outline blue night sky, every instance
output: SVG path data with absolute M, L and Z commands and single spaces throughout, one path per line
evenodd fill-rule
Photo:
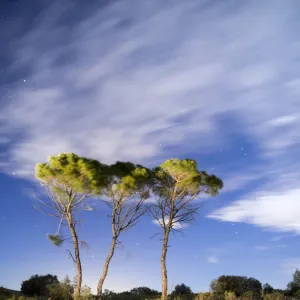
M 71 243 L 58 248 L 50 244 L 45 235 L 56 232 L 57 221 L 33 209 L 32 194 L 36 185 L 33 174 L 35 162 L 45 162 L 48 156 L 64 152 L 73 152 L 109 163 L 119 160 L 128 160 L 151 167 L 171 157 L 196 159 L 200 169 L 207 169 L 223 179 L 225 187 L 217 198 L 204 198 L 198 221 L 171 238 L 167 261 L 170 289 L 182 281 L 196 291 L 208 291 L 210 281 L 222 274 L 251 276 L 279 288 L 285 288 L 296 268 L 300 266 L 300 200 L 300 143 L 300 1 L 254 0 L 249 1 L 193 0 L 144 1 L 140 0 L 56 0 L 2 0 L 0 6 L 0 183 L 1 187 L 0 214 L 0 285 L 19 290 L 21 282 L 34 274 L 52 273 L 61 277 L 75 275 L 75 269 L 66 252 Z M 143 285 L 160 290 L 160 239 L 151 237 L 161 229 L 146 216 L 138 225 L 122 237 L 123 248 L 118 248 L 104 288 L 120 291 Z M 82 250 L 84 283 L 95 289 L 110 242 L 110 221 L 105 207 L 93 199 L 94 212 L 81 212 L 82 226 L 79 230 L 80 238 L 88 242 L 89 247 Z

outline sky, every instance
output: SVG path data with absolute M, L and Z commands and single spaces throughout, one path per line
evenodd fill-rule
M 300 149 L 300 3 L 296 0 L 239 1 L 235 0 L 222 1 L 194 0 L 185 1 L 95 0 L 38 0 L 5 0 L 0 2 L 0 211 L 0 285 L 19 290 L 21 282 L 34 274 L 57 274 L 61 279 L 66 275 L 75 276 L 75 269 L 65 250 L 73 246 L 68 243 L 58 248 L 48 243 L 47 234 L 56 232 L 57 221 L 33 209 L 32 193 L 38 187 L 34 175 L 34 163 L 46 161 L 48 156 L 64 152 L 73 152 L 108 163 L 118 160 L 131 161 L 152 167 L 172 157 L 196 159 L 199 167 L 222 178 L 225 186 L 218 197 L 202 198 L 200 214 L 196 222 L 171 238 L 167 261 L 170 290 L 183 281 L 196 292 L 208 290 L 210 281 L 223 274 L 250 276 L 279 288 L 285 288 L 296 268 L 300 266 L 300 221 L 300 162 L 298 153 Z M 146 216 L 140 223 L 121 238 L 122 245 L 115 254 L 104 288 L 120 291 L 143 285 L 160 290 L 160 258 L 161 240 L 151 237 L 161 229 Z M 94 212 L 81 212 L 82 225 L 79 231 L 80 238 L 88 242 L 88 249 L 82 249 L 84 283 L 95 289 L 111 239 L 107 209 L 94 200 Z

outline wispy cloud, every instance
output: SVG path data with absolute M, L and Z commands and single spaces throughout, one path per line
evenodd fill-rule
M 285 244 L 270 244 L 266 245 L 258 245 L 254 247 L 256 250 L 261 251 L 271 250 L 277 248 L 287 248 L 287 245 Z
M 218 264 L 219 263 L 219 259 L 215 256 L 208 256 L 207 259 L 208 262 L 214 264 Z
M 282 240 L 284 238 L 282 236 L 278 235 L 275 236 L 270 239 L 271 242 L 278 242 Z
M 293 26 L 293 2 L 284 6 L 279 1 L 268 7 L 269 13 L 263 17 L 256 13 L 268 4 L 255 1 L 238 5 L 239 13 L 234 14 L 224 5 L 211 5 L 204 9 L 198 1 L 182 2 L 162 5 L 160 0 L 146 4 L 136 0 L 131 0 L 125 4 L 119 2 L 97 9 L 85 19 L 81 19 L 69 29 L 61 24 L 61 16 L 65 14 L 70 3 L 66 1 L 62 5 L 56 2 L 45 12 L 38 25 L 17 42 L 18 50 L 15 54 L 20 65 L 30 68 L 24 81 L 13 87 L 12 94 L 13 101 L 2 111 L 1 120 L 6 123 L 6 136 L 21 131 L 22 139 L 10 149 L 10 157 L 14 168 L 23 175 L 31 171 L 34 162 L 61 151 L 73 151 L 107 161 L 118 159 L 151 159 L 162 152 L 161 145 L 183 144 L 196 135 L 202 143 L 201 148 L 215 145 L 217 130 L 216 124 L 217 116 L 225 112 L 242 121 L 244 133 L 253 136 L 263 152 L 285 151 L 299 140 L 294 131 L 300 124 L 299 117 L 283 123 L 284 129 L 275 128 L 269 121 L 286 117 L 288 112 L 297 110 L 299 97 L 281 85 L 297 79 L 298 73 L 296 44 L 290 30 Z M 240 26 L 247 23 L 256 24 L 255 28 Z M 285 101 L 274 101 L 275 95 Z M 288 72 L 291 65 L 294 72 Z
M 204 1 L 179 1 L 164 3 L 158 0 L 149 2 L 129 0 L 125 2 L 119 1 L 97 7 L 87 14 L 73 16 L 74 11 L 81 11 L 80 3 L 75 9 L 72 1 L 54 1 L 36 20 L 36 26 L 12 42 L 16 51 L 10 54 L 27 76 L 9 86 L 9 92 L 5 93 L 4 106 L 0 115 L 1 128 L 0 140 L 7 148 L 7 160 L 0 164 L 3 171 L 23 177 L 32 176 L 35 161 L 45 161 L 47 156 L 69 151 L 109 162 L 117 160 L 130 160 L 151 164 L 161 158 L 170 156 L 169 148 L 174 145 L 179 155 L 189 151 L 192 143 L 197 151 L 213 151 L 228 144 L 228 136 L 220 125 L 220 117 L 225 115 L 237 122 L 240 126 L 231 128 L 254 143 L 259 162 L 255 161 L 256 173 L 247 172 L 228 179 L 228 190 L 238 189 L 259 177 L 264 186 L 258 185 L 253 193 L 234 203 L 210 215 L 216 219 L 225 221 L 246 222 L 273 229 L 300 232 L 300 226 L 298 222 L 299 206 L 298 173 L 300 162 L 295 159 L 299 149 L 300 131 L 300 119 L 298 113 L 300 106 L 300 71 L 298 34 L 297 1 L 273 1 L 271 5 L 263 1 L 237 2 L 233 8 L 229 2 L 208 4 Z M 9 71 L 17 73 L 19 69 L 13 63 Z

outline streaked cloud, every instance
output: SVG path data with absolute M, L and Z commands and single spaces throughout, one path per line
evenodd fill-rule
M 227 191 L 244 189 L 244 193 L 235 202 L 212 213 L 210 217 L 223 221 L 245 222 L 273 230 L 300 232 L 299 213 L 299 159 L 300 121 L 298 113 L 300 106 L 300 72 L 297 13 L 298 1 L 273 1 L 272 5 L 261 1 L 242 2 L 236 1 L 234 6 L 227 2 L 209 4 L 204 1 L 178 1 L 166 3 L 156 0 L 149 2 L 130 0 L 124 2 L 118 1 L 96 8 L 91 13 L 75 17 L 76 21 L 66 25 L 64 19 L 71 5 L 76 5 L 71 1 L 55 1 L 36 19 L 36 26 L 13 42 L 11 73 L 17 74 L 21 68 L 26 71 L 23 79 L 0 88 L 0 94 L 5 95 L 0 116 L 1 127 L 0 134 L 1 145 L 7 148 L 6 156 L 0 163 L 2 172 L 27 178 L 32 176 L 34 164 L 38 161 L 45 161 L 48 156 L 70 151 L 107 162 L 118 160 L 131 160 L 151 165 L 172 155 L 175 148 L 178 155 L 189 153 L 192 144 L 196 153 L 213 152 L 222 147 L 233 147 L 224 126 L 219 126 L 223 116 L 235 121 L 238 126 L 226 128 L 228 132 L 235 132 L 251 142 L 255 149 L 255 161 L 248 161 L 255 171 L 242 170 L 233 174 L 229 168 L 224 175 L 228 184 Z M 248 184 L 258 180 L 256 186 L 250 188 Z
M 19 64 L 28 68 L 28 76 L 11 88 L 10 96 L 13 100 L 2 110 L 1 119 L 6 124 L 2 139 L 20 132 L 22 137 L 10 149 L 11 166 L 22 176 L 30 173 L 34 163 L 58 152 L 72 151 L 106 161 L 113 161 L 117 159 L 154 161 L 157 155 L 163 155 L 161 145 L 178 145 L 186 143 L 196 135 L 201 142 L 201 148 L 214 147 L 221 132 L 217 127 L 218 115 L 226 113 L 241 121 L 241 130 L 256 141 L 262 155 L 274 151 L 284 152 L 299 141 L 299 136 L 294 134 L 300 123 L 296 117 L 284 131 L 284 136 L 276 132 L 270 120 L 284 120 L 290 111 L 297 111 L 299 95 L 283 84 L 296 80 L 299 75 L 297 61 L 298 45 L 290 32 L 293 25 L 294 6 L 275 1 L 272 6 L 256 1 L 238 4 L 239 13 L 235 14 L 224 4 L 216 4 L 202 8 L 204 2 L 195 1 L 174 3 L 162 5 L 160 0 L 146 4 L 136 0 L 131 0 L 129 5 L 118 1 L 95 10 L 93 14 L 81 19 L 70 28 L 61 26 L 60 16 L 66 11 L 71 2 L 55 3 L 44 12 L 45 18 L 41 18 L 37 26 L 17 41 L 18 51 L 14 54 Z M 269 13 L 263 17 L 256 13 L 267 6 Z M 240 26 L 247 23 L 256 24 L 255 28 Z M 285 101 L 274 101 L 275 95 Z M 287 72 L 292 65 L 294 72 Z
M 219 259 L 215 256 L 211 255 L 212 256 L 208 256 L 207 259 L 208 262 L 214 264 L 218 264 L 219 263 Z
M 274 236 L 269 240 L 272 242 L 278 242 L 282 240 L 284 238 L 282 236 L 278 235 Z

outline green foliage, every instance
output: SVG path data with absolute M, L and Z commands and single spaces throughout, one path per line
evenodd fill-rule
M 7 289 L 2 286 L 0 288 L 0 300 L 5 300 L 12 296 L 11 292 Z
M 116 195 L 116 193 L 123 198 L 128 197 L 138 192 L 140 194 L 144 191 L 143 197 L 147 198 L 150 195 L 144 190 L 151 182 L 152 175 L 151 171 L 145 168 L 140 165 L 135 165 L 129 162 L 119 162 L 119 161 L 112 165 L 107 168 L 108 181 L 108 185 L 106 187 L 108 190 L 108 196 Z
M 242 296 L 249 291 L 252 291 L 254 297 L 260 297 L 260 295 L 262 287 L 261 283 L 257 280 L 253 278 L 249 278 L 241 276 L 221 276 L 216 280 L 212 281 L 211 286 L 211 290 L 217 295 L 221 295 L 225 293 L 226 292 L 230 291 L 234 292 L 237 297 Z
M 170 300 L 193 300 L 195 299 L 195 295 L 191 294 L 184 294 L 172 295 L 172 294 L 168 296 L 167 299 Z
M 190 294 L 192 294 L 192 292 L 191 288 L 182 283 L 183 284 L 177 285 L 176 285 L 173 292 L 171 293 L 174 295 Z
M 271 293 L 264 295 L 264 300 L 284 300 L 285 298 L 285 297 L 282 293 L 276 292 L 272 292 L 274 293 Z
M 291 295 L 294 295 L 300 288 L 300 270 L 296 269 L 296 270 L 293 275 L 293 281 L 289 282 L 287 286 L 288 293 Z
M 113 233 L 114 237 L 118 237 L 122 231 L 135 225 L 140 217 L 146 212 L 148 207 L 144 202 L 149 198 L 152 180 L 152 172 L 146 168 L 145 168 L 140 165 L 136 165 L 129 162 L 116 162 L 116 163 L 106 168 L 107 183 L 104 188 L 103 193 L 109 198 L 104 200 L 112 209 L 112 216 Z
M 47 163 L 40 163 L 36 164 L 35 173 L 37 179 L 46 184 L 52 186 L 51 190 L 56 194 L 64 194 L 71 191 L 74 193 L 79 194 L 87 193 L 100 194 L 103 186 L 106 182 L 105 170 L 106 166 L 95 160 L 79 156 L 73 153 L 65 153 L 55 156 L 50 156 Z
M 107 166 L 103 165 L 97 161 L 76 155 L 72 153 L 64 153 L 56 156 L 50 156 L 47 163 L 36 163 L 35 174 L 36 178 L 45 186 L 49 197 L 48 201 L 45 201 L 38 199 L 41 204 L 43 211 L 52 216 L 59 217 L 61 220 L 56 234 L 49 234 L 48 238 L 55 246 L 60 246 L 64 241 L 60 234 L 60 228 L 64 220 L 68 220 L 69 227 L 72 226 L 74 231 L 76 223 L 73 219 L 73 211 L 79 208 L 86 210 L 93 210 L 83 202 L 88 196 L 100 194 L 104 186 L 107 182 Z
M 226 300 L 236 300 L 237 298 L 234 292 L 230 291 L 225 291 L 224 295 L 225 299 Z
M 177 159 L 171 159 L 164 162 L 158 167 L 154 169 L 154 175 L 153 192 L 156 196 L 156 201 L 152 206 L 150 211 L 154 219 L 158 221 L 161 226 L 166 230 L 170 230 L 168 227 L 174 228 L 175 223 L 189 223 L 194 220 L 194 217 L 197 212 L 198 207 L 195 206 L 193 200 L 202 193 L 206 193 L 212 195 L 216 195 L 223 186 L 223 182 L 214 175 L 209 175 L 204 171 L 198 171 L 196 161 L 188 159 L 183 160 Z
M 51 298 L 51 300 L 70 300 L 73 298 L 74 288 L 71 282 L 67 276 L 62 282 L 58 282 L 50 285 L 48 286 L 49 294 Z
M 254 292 L 251 290 L 247 291 L 246 291 L 243 296 L 243 299 L 246 300 L 250 300 L 254 298 Z
M 21 285 L 21 292 L 26 296 L 32 297 L 35 296 L 48 296 L 48 286 L 59 282 L 56 276 L 49 274 L 45 275 L 35 275 L 31 276 L 28 280 L 23 281 Z
M 85 287 L 84 285 L 81 289 L 81 294 L 79 298 L 81 300 L 92 300 L 93 298 L 92 291 L 91 293 L 91 288 L 85 285 Z
M 187 159 L 182 160 L 178 159 L 170 159 L 161 164 L 156 170 L 156 176 L 161 180 L 167 181 L 172 183 L 173 185 L 176 184 L 177 189 L 178 193 L 182 193 L 186 196 L 196 195 L 200 192 L 204 192 L 211 195 L 216 195 L 223 186 L 223 182 L 218 178 L 214 175 L 209 175 L 204 171 L 199 171 L 197 168 L 197 164 L 195 160 Z
M 297 268 L 293 275 L 293 282 L 295 285 L 296 286 L 300 288 L 300 270 L 298 269 Z
M 48 234 L 48 239 L 56 246 L 60 246 L 63 242 L 63 240 L 60 234 L 56 234 L 54 235 Z
M 199 293 L 196 299 L 197 300 L 213 300 L 215 299 L 213 293 L 209 292 L 205 292 L 203 293 Z
M 129 291 L 129 295 L 136 295 L 145 296 L 156 295 L 160 295 L 160 292 L 157 291 L 149 288 L 147 287 L 136 287 L 138 288 L 134 288 Z
M 263 293 L 266 294 L 272 293 L 274 290 L 274 288 L 270 285 L 267 283 L 263 285 Z
M 297 291 L 292 295 L 297 299 L 300 299 L 300 289 Z

